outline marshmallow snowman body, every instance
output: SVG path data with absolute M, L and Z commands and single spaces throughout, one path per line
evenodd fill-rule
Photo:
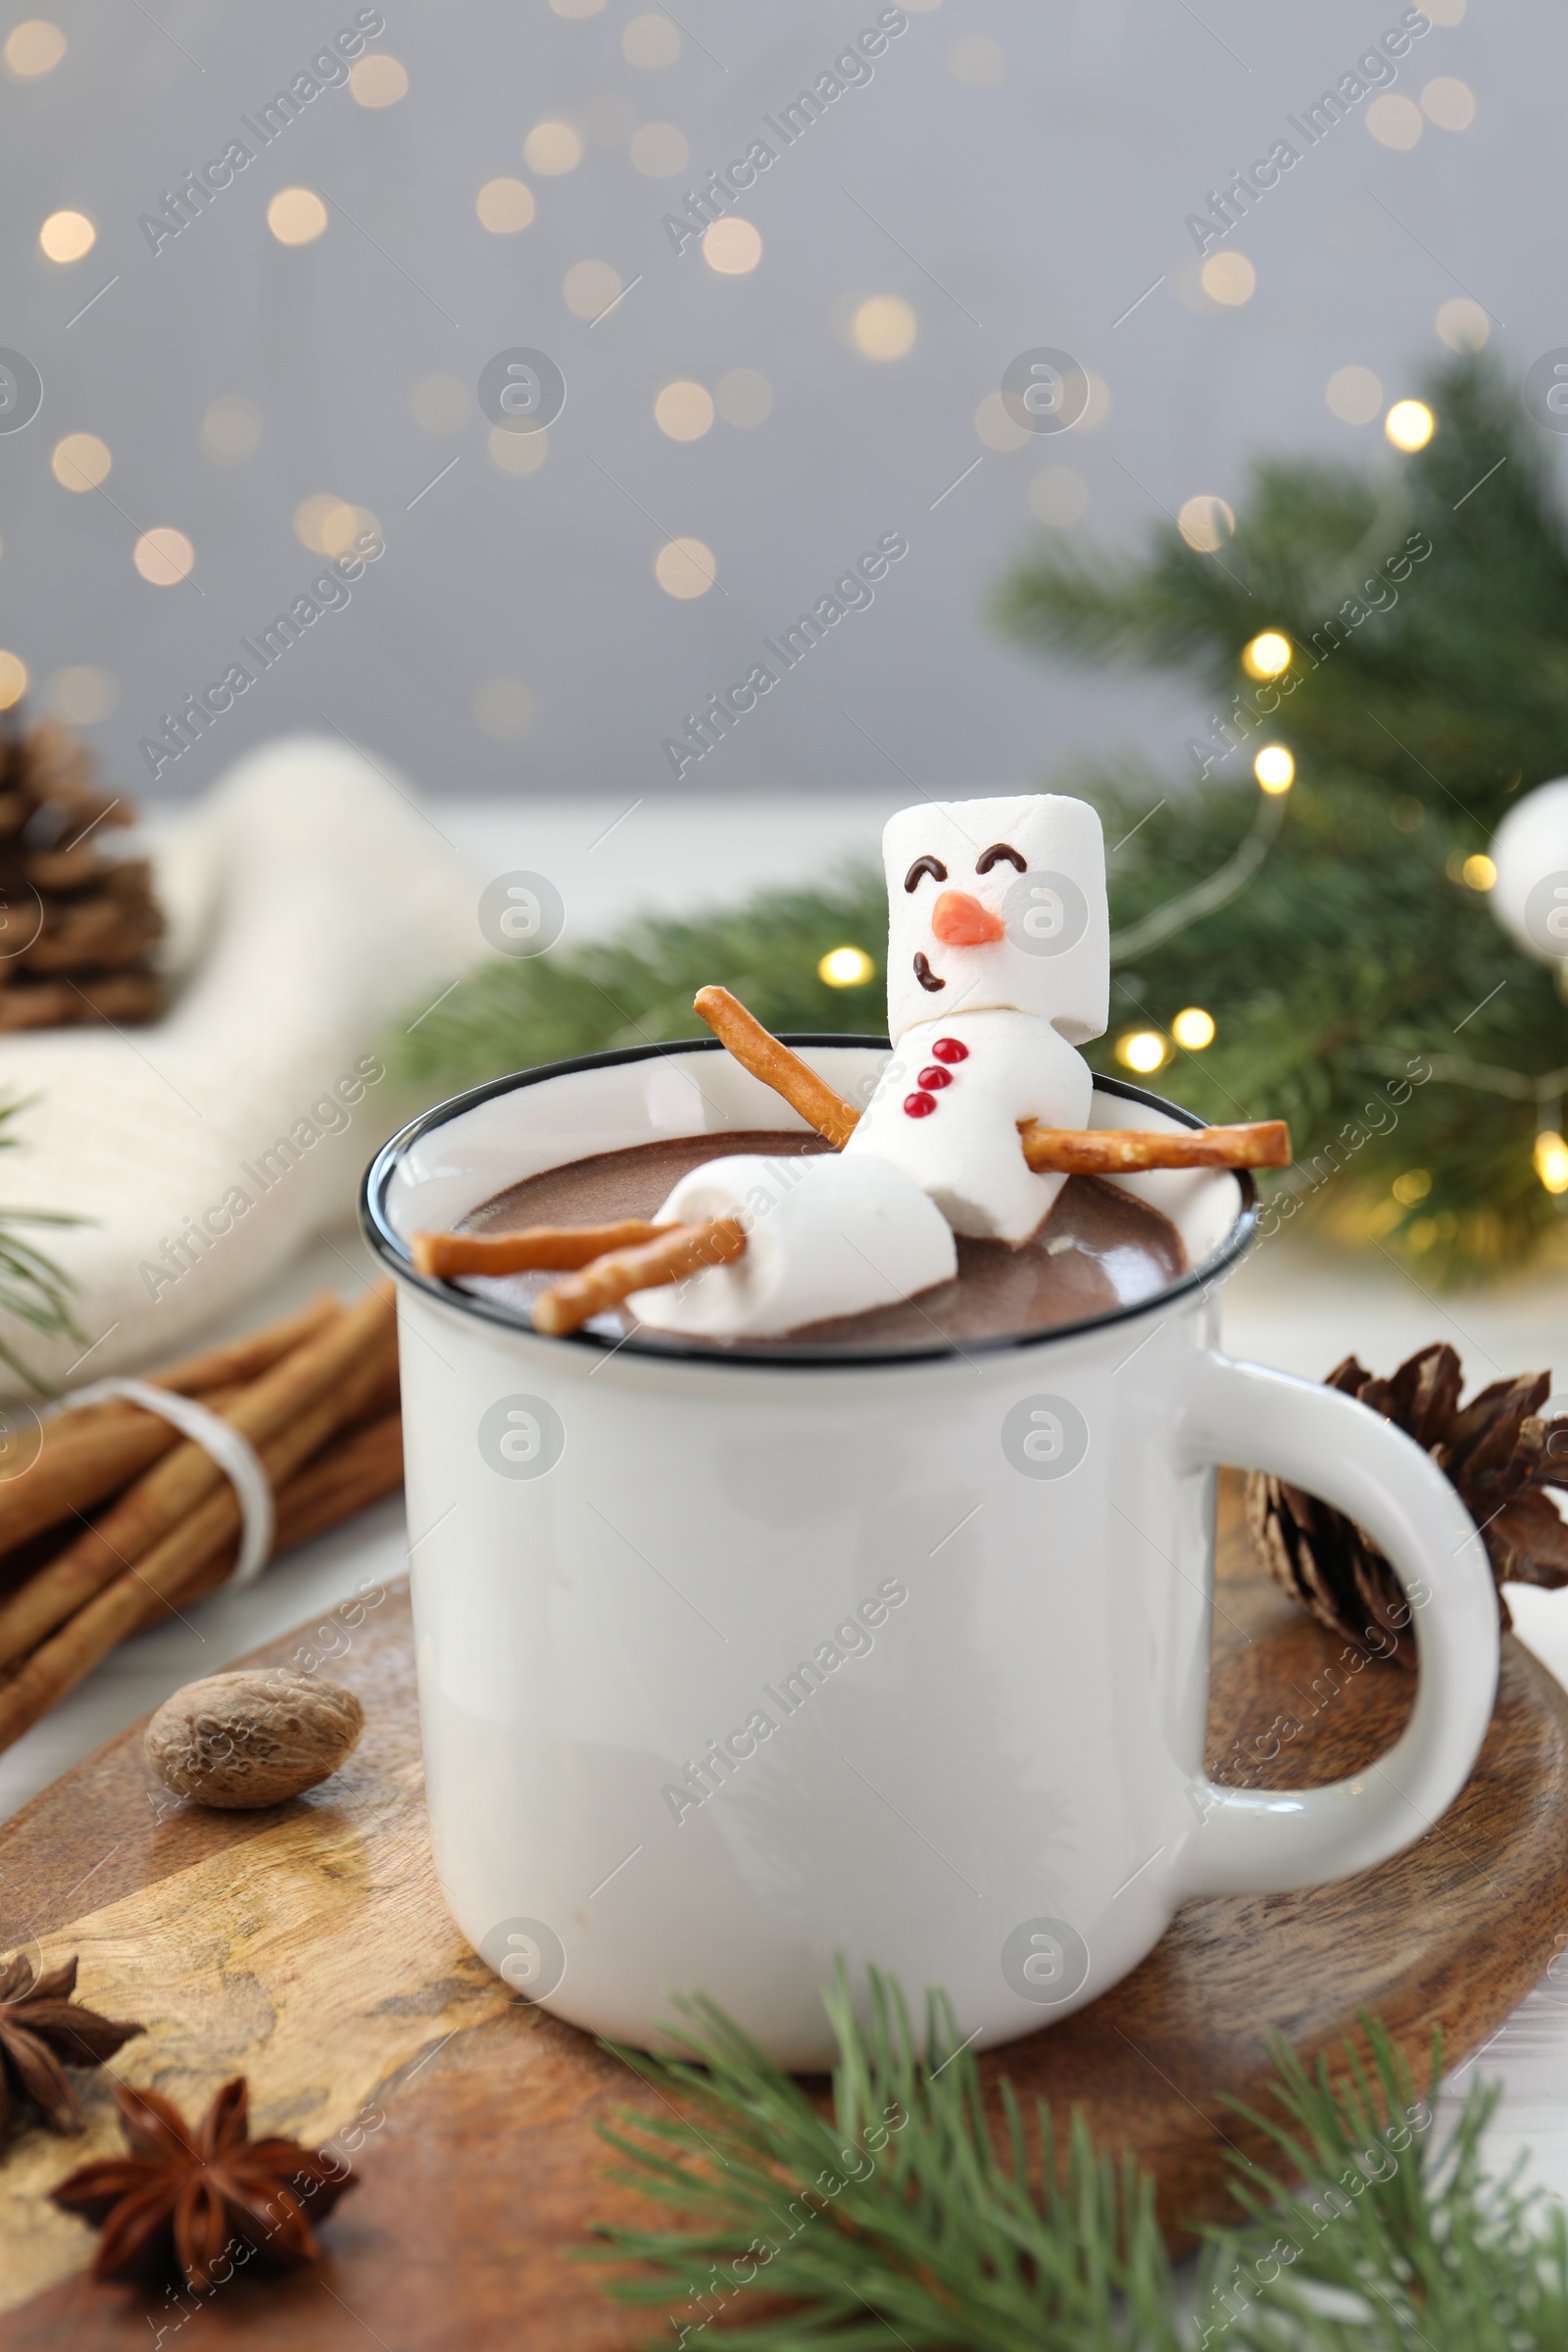
M 1108 923 L 1100 819 L 1089 804 L 1064 796 L 1027 795 L 920 806 L 897 813 L 883 832 L 889 901 L 888 1005 L 894 1058 L 846 1148 L 847 1155 L 880 1155 L 923 1186 L 958 1233 L 1019 1245 L 1032 1235 L 1052 1206 L 1064 1178 L 1033 1173 L 1024 1158 L 1017 1127 L 1029 1119 L 1059 1127 L 1086 1127 L 1093 1098 L 1093 1075 L 1074 1048 L 1104 1029 L 1108 1008 Z
M 674 1285 L 632 1293 L 628 1304 L 641 1323 L 654 1330 L 712 1337 L 772 1337 L 815 1322 L 891 1305 L 953 1277 L 957 1268 L 953 1230 L 926 1191 L 886 1159 L 831 1153 L 788 1158 L 737 1153 L 706 1163 L 683 1176 L 658 1213 L 658 1221 L 696 1224 L 719 1217 L 736 1218 L 747 1232 L 747 1250 L 730 1264 L 708 1267 Z
M 1038 1015 L 999 1008 L 929 1020 L 906 1029 L 874 1095 L 845 1148 L 844 1158 L 879 1156 L 924 1190 L 956 1233 L 1017 1245 L 1029 1240 L 1052 1206 L 1065 1178 L 1032 1172 L 1025 1160 L 1018 1132 L 1020 1122 L 1037 1119 L 1050 1126 L 1086 1127 L 1093 1096 L 1093 1074 L 1079 1054 Z
M 883 833 L 890 909 L 888 1014 L 895 1054 L 842 1153 L 784 1160 L 741 1153 L 692 1170 L 666 1200 L 659 1218 L 686 1223 L 732 1215 L 747 1229 L 748 1248 L 736 1261 L 631 1297 L 630 1308 L 650 1330 L 760 1338 L 897 1302 L 956 1274 L 955 1232 L 1020 1246 L 1049 1213 L 1064 1178 L 1033 1173 L 1023 1156 L 1019 1125 L 1087 1126 L 1094 1077 L 1075 1048 L 1104 1030 L 1108 1006 L 1108 925 L 1100 818 L 1088 804 L 1060 795 L 1021 795 L 923 806 L 895 814 Z

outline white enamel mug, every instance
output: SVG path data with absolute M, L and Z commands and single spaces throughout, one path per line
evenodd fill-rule
M 1045 1334 L 872 1360 L 656 1339 L 542 1338 L 512 1308 L 419 1278 L 408 1259 L 412 1231 L 446 1227 L 525 1175 L 658 1138 L 801 1123 L 712 1044 L 603 1054 L 511 1077 L 433 1109 L 384 1148 L 366 1182 L 366 1230 L 398 1278 L 413 1592 L 429 1813 L 441 1885 L 461 1931 L 517 1990 L 583 2028 L 646 2046 L 680 1990 L 707 1990 L 781 2063 L 816 2068 L 833 2053 L 819 1995 L 841 1954 L 861 1988 L 867 1963 L 951 1994 L 961 2034 L 1005 2042 L 1091 2002 L 1140 1962 L 1188 1896 L 1298 1888 L 1363 1870 L 1410 1843 L 1446 1809 L 1469 1774 L 1491 1715 L 1498 1662 L 1497 1607 L 1483 1545 L 1453 1490 L 1411 1440 L 1339 1393 L 1219 1355 L 1217 1286 L 1254 1235 L 1251 1180 L 1210 1171 L 1121 1179 L 1180 1229 L 1192 1270 L 1146 1303 Z M 1417 1614 L 1420 1684 L 1407 1731 L 1363 1778 L 1308 1791 L 1221 1788 L 1202 1773 L 1212 1591 L 1214 1464 L 1269 1469 L 1347 1510 L 1388 1554 Z M 808 1039 L 797 1048 L 844 1096 L 862 1101 L 888 1051 L 872 1042 Z M 1192 1116 L 1136 1087 L 1099 1080 L 1097 1125 L 1190 1127 Z

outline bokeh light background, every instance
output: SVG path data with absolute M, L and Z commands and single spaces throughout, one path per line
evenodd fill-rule
M 42 410 L 0 441 L 0 699 L 56 709 L 83 727 L 131 789 L 183 797 L 263 737 L 323 722 L 397 760 L 431 791 L 660 793 L 676 783 L 661 745 L 886 533 L 906 537 L 909 554 L 683 782 L 683 789 L 956 787 L 1040 776 L 1081 744 L 1135 744 L 1179 763 L 1193 698 L 1176 687 L 1042 669 L 991 634 L 986 602 L 1013 557 L 1043 532 L 1132 545 L 1164 514 L 1220 556 L 1251 455 L 1284 446 L 1399 466 L 1421 360 L 1486 338 L 1517 373 L 1568 335 L 1545 227 L 1568 23 L 1543 0 L 1477 10 L 1439 0 L 1393 84 L 1349 114 L 1204 261 L 1183 225 L 1232 171 L 1267 149 L 1403 10 L 1263 0 L 903 0 L 905 28 L 703 240 L 675 253 L 662 218 L 758 136 L 883 10 L 840 0 L 683 0 L 679 18 L 632 0 L 467 0 L 441 11 L 386 4 L 348 80 L 321 90 L 191 223 L 153 251 L 139 220 L 289 85 L 357 11 L 162 0 L 129 9 L 58 0 L 46 18 L 0 17 L 1 339 L 40 371 Z M 154 787 L 136 746 L 365 531 L 379 526 L 385 555 Z M 1069 433 L 1024 434 L 999 395 L 1007 362 L 1038 345 L 1068 350 L 1091 376 L 1089 411 Z M 485 363 L 517 346 L 545 351 L 566 378 L 565 410 L 544 434 L 496 428 L 475 398 Z

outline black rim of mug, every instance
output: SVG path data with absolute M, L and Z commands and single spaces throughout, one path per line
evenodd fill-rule
M 719 1371 L 733 1365 L 864 1371 L 1051 1347 L 1077 1336 L 1148 1316 L 1196 1292 L 1207 1290 L 1240 1259 L 1255 1234 L 1258 1218 L 1256 1186 L 1250 1170 L 1214 1171 L 1236 1178 L 1242 1209 L 1224 1240 L 1200 1264 L 1145 1299 L 1049 1329 L 957 1342 L 940 1337 L 918 1347 L 857 1350 L 754 1342 L 704 1345 L 644 1331 L 618 1340 L 586 1329 L 546 1339 L 519 1310 L 417 1272 L 386 1210 L 386 1195 L 406 1154 L 427 1134 L 498 1096 L 564 1076 L 651 1059 L 725 1051 L 717 1038 L 671 1040 L 592 1054 L 505 1075 L 439 1102 L 411 1121 L 381 1148 L 366 1172 L 361 1195 L 361 1220 L 368 1244 L 397 1278 L 456 1310 L 551 1348 L 571 1347 L 663 1363 L 684 1362 Z M 1096 1073 L 1095 1089 L 1166 1115 L 1192 1130 L 1206 1123 L 1184 1107 L 1130 1082 Z M 888 1037 L 839 1032 L 785 1035 L 780 1041 L 797 1050 L 833 1049 L 892 1052 Z

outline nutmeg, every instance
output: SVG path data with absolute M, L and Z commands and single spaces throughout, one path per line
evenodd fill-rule
M 219 1809 L 250 1809 L 279 1803 L 322 1782 L 343 1763 L 360 1739 L 365 1713 L 356 1694 L 321 1676 L 280 1667 L 229 1671 L 193 1682 L 174 1693 L 152 1716 L 144 1740 L 150 1768 L 174 1793 Z

